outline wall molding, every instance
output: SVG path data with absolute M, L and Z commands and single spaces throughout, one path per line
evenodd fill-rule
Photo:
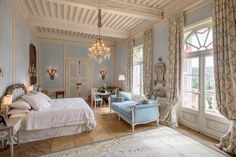
M 67 93 L 68 95 L 66 88 L 67 90 L 66 83 L 66 46 L 64 41 L 63 43 L 63 68 L 64 66 L 63 73 L 64 76 L 63 85 L 64 83 L 63 87 L 64 85 L 65 96 L 67 96 Z

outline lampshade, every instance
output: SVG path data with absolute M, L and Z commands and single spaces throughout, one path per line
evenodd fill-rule
M 119 81 L 124 81 L 125 79 L 125 75 L 119 75 Z
M 3 97 L 3 102 L 2 100 L 3 105 L 7 105 L 12 104 L 12 96 L 11 95 L 7 95 Z
M 28 89 L 29 91 L 33 91 L 34 90 L 34 86 L 29 86 Z

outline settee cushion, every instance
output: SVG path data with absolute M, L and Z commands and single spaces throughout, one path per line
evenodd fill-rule
M 139 101 L 147 100 L 147 98 L 145 96 L 141 95 L 132 94 L 132 100 L 136 102 L 141 102 Z
M 129 92 L 119 92 L 118 95 L 118 97 L 124 97 L 124 101 L 131 101 L 132 99 L 132 94 Z
M 127 118 L 132 119 L 132 115 L 131 112 L 132 108 L 136 103 L 132 101 L 125 101 L 121 103 L 119 102 L 113 102 L 111 105 L 112 109 L 120 113 L 124 114 Z

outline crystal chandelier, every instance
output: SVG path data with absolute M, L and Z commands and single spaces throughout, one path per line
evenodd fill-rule
M 96 42 L 88 49 L 89 51 L 89 57 L 95 60 L 100 64 L 104 61 L 109 60 L 111 55 L 110 48 L 106 47 L 105 43 L 104 42 L 101 38 L 100 33 L 100 28 L 102 27 L 101 18 L 101 10 L 99 7 L 98 14 L 98 27 L 99 33 L 97 37 Z

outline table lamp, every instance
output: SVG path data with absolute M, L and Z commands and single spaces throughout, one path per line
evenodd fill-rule
M 33 92 L 34 88 L 33 84 L 32 86 L 29 86 L 28 89 L 29 92 Z
M 3 107 L 2 105 L 3 108 L 2 109 L 5 115 L 6 116 L 9 109 L 8 105 L 12 104 L 12 96 L 10 95 L 5 95 L 7 96 L 3 96 L 2 103 Z
M 121 74 L 120 73 L 118 80 L 121 81 L 121 91 L 123 88 L 123 81 L 125 81 L 125 75 Z

